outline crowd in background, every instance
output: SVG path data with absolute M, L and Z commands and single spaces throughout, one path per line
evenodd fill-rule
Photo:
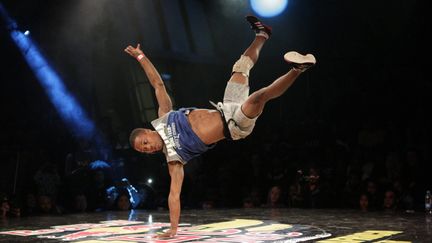
M 367 117 L 359 122 L 286 121 L 277 125 L 264 119 L 258 122 L 254 133 L 247 139 L 235 142 L 222 141 L 213 149 L 185 165 L 185 179 L 181 198 L 183 209 L 235 208 L 340 208 L 364 211 L 391 211 L 412 212 L 424 210 L 424 195 L 429 186 L 427 166 L 431 161 L 431 131 L 427 124 L 417 121 L 394 121 Z M 7 172 L 1 182 L 1 213 L 2 217 L 25 216 L 45 214 L 61 214 L 110 210 L 128 210 L 132 209 L 166 210 L 169 187 L 169 177 L 163 154 L 145 155 L 132 150 L 128 143 L 128 129 L 118 130 L 112 128 L 108 118 L 98 124 L 111 147 L 102 149 L 96 147 L 92 142 L 72 136 L 53 112 L 43 127 L 26 124 L 10 124 L 16 126 L 8 139 L 2 141 L 6 150 L 1 153 Z M 132 185 L 137 191 L 140 199 L 138 204 L 134 205 L 130 202 L 131 194 L 128 189 Z M 146 172 L 152 174 L 154 183 L 147 182 Z
M 343 4 L 344 22 L 334 4 L 328 5 L 329 14 L 321 14 L 327 3 L 308 5 L 308 1 L 296 1 L 297 10 L 306 9 L 285 15 L 282 21 L 274 20 L 277 35 L 255 69 L 250 89 L 261 87 L 286 66 L 282 58 L 269 62 L 275 54 L 291 48 L 302 50 L 316 50 L 318 65 L 284 95 L 271 103 L 281 102 L 275 113 L 268 108 L 258 120 L 254 132 L 244 140 L 234 142 L 222 141 L 213 149 L 186 164 L 181 198 L 184 209 L 236 208 L 340 208 L 361 211 L 403 212 L 424 211 L 425 190 L 432 189 L 430 166 L 432 159 L 431 83 L 428 71 L 430 42 L 425 30 L 428 11 L 422 1 L 403 2 L 391 5 L 396 11 L 379 11 L 388 7 L 386 2 L 374 2 L 376 9 L 364 15 L 369 6 Z M 65 88 L 74 94 L 101 131 L 109 146 L 101 147 L 92 141 L 78 137 L 66 126 L 11 38 L 8 28 L 0 28 L 2 67 L 0 78 L 3 85 L 0 96 L 2 117 L 0 121 L 0 214 L 2 218 L 38 215 L 138 209 L 166 210 L 170 179 L 163 154 L 145 155 L 132 150 L 128 143 L 128 136 L 133 127 L 125 122 L 136 122 L 139 118 L 126 111 L 139 111 L 137 103 L 149 99 L 135 100 L 139 89 L 131 88 L 128 80 L 137 79 L 137 85 L 144 86 L 138 76 L 124 60 L 133 62 L 121 54 L 124 41 L 149 40 L 149 52 L 159 59 L 158 68 L 172 78 L 169 84 L 176 95 L 175 104 L 203 102 L 222 93 L 228 73 L 227 66 L 215 65 L 205 55 L 200 57 L 201 46 L 195 46 L 187 20 L 178 25 L 186 28 L 192 55 L 180 55 L 170 43 L 183 42 L 182 35 L 167 35 L 166 29 L 157 33 L 131 31 L 122 19 L 146 25 L 147 21 L 138 21 L 133 17 L 112 19 L 113 4 L 103 8 L 93 3 L 99 14 L 80 19 L 83 25 L 67 20 L 62 12 L 70 12 L 70 6 L 27 1 L 8 8 L 21 26 L 33 30 L 31 35 L 65 82 Z M 247 36 L 240 30 L 246 30 L 239 14 L 244 6 L 232 8 L 214 1 L 206 1 L 204 15 L 210 27 L 209 43 L 198 43 L 215 47 L 209 55 L 229 65 Z M 130 202 L 132 184 L 141 200 L 137 206 Z M 102 114 L 115 115 L 123 119 L 114 126 L 109 118 L 98 119 Z M 157 11 L 158 20 L 164 26 L 164 17 Z M 232 36 L 232 41 L 227 45 L 227 37 Z M 223 8 L 236 14 L 226 14 Z M 144 15 L 138 10 L 138 19 Z

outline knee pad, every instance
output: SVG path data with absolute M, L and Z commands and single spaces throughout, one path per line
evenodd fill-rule
M 254 65 L 254 63 L 250 57 L 243 55 L 241 55 L 240 59 L 236 61 L 236 62 L 233 67 L 232 72 L 232 73 L 236 72 L 241 73 L 247 77 L 249 77 L 249 72 L 252 68 Z
M 245 115 L 241 109 L 241 106 L 239 106 L 235 111 L 232 118 L 235 122 L 237 126 L 247 131 L 249 131 L 251 132 L 255 125 L 257 119 L 259 115 L 253 118 L 250 118 Z

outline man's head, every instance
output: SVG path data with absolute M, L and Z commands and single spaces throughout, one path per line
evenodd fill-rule
M 367 194 L 361 194 L 359 198 L 359 206 L 362 211 L 368 211 L 369 201 Z
M 131 132 L 130 136 L 129 141 L 131 145 L 136 151 L 144 153 L 154 153 L 162 150 L 164 144 L 162 139 L 159 134 L 155 131 L 148 129 L 140 128 L 136 128 Z
M 273 186 L 270 190 L 268 195 L 268 199 L 271 204 L 275 204 L 278 203 L 281 195 L 281 188 L 278 186 Z
M 384 199 L 383 203 L 384 209 L 391 209 L 395 208 L 396 205 L 395 204 L 396 196 L 394 191 L 389 189 L 384 194 Z
M 50 197 L 46 195 L 39 195 L 38 198 L 38 203 L 39 209 L 40 209 L 42 213 L 50 213 L 53 208 L 53 203 L 51 197 Z
M 116 205 L 118 210 L 125 211 L 129 210 L 131 206 L 129 195 L 125 193 L 123 193 L 118 196 Z

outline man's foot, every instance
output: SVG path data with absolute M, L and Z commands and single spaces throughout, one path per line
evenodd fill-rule
M 252 15 L 248 15 L 247 14 L 246 19 L 249 23 L 251 27 L 251 29 L 255 31 L 256 35 L 265 37 L 267 39 L 271 36 L 272 32 L 272 28 L 269 26 L 264 24 L 256 17 Z
M 287 52 L 284 56 L 285 61 L 291 64 L 295 70 L 302 72 L 306 71 L 307 69 L 316 64 L 316 60 L 314 56 L 311 54 L 302 55 L 297 52 L 293 51 L 289 51 L 291 52 Z

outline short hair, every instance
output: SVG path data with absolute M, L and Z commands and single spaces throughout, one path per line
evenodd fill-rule
M 140 135 L 138 134 L 145 133 L 146 131 L 146 129 L 142 128 L 135 128 L 131 133 L 129 138 L 129 142 L 132 148 L 135 148 L 134 143 L 135 139 Z

